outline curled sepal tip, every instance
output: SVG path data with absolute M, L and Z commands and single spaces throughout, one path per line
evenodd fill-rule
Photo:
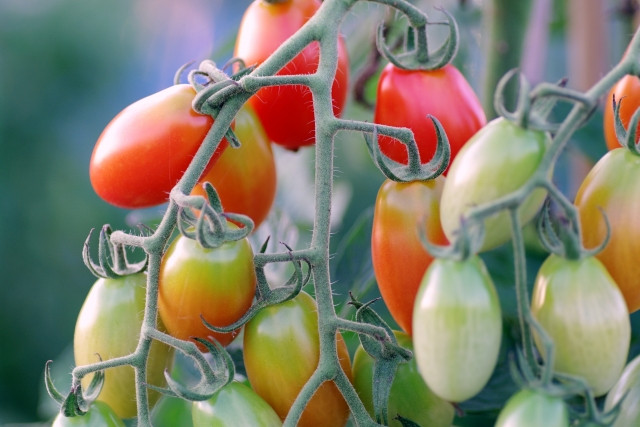
M 473 218 L 460 217 L 460 227 L 455 231 L 452 244 L 446 245 L 438 245 L 431 242 L 428 237 L 426 231 L 426 223 L 422 222 L 418 229 L 418 235 L 421 243 L 427 252 L 436 258 L 447 258 L 459 260 L 465 260 L 479 252 L 483 244 L 485 233 L 484 222 Z
M 447 18 L 446 22 L 434 21 L 427 21 L 422 25 L 408 28 L 406 48 L 404 52 L 396 55 L 392 53 L 385 41 L 384 28 L 384 23 L 380 24 L 376 35 L 376 45 L 381 55 L 398 68 L 413 70 L 433 70 L 441 68 L 451 62 L 457 52 L 458 46 L 459 33 L 457 25 L 452 15 L 444 9 L 438 8 Z M 449 29 L 449 33 L 442 45 L 432 52 L 428 51 L 427 30 L 428 25 L 447 25 Z
M 91 257 L 90 242 L 95 229 L 91 230 L 83 246 L 82 257 L 85 264 L 92 274 L 100 278 L 116 278 L 141 272 L 147 267 L 148 257 L 146 254 L 142 261 L 135 263 L 130 263 L 127 258 L 125 246 L 121 244 L 114 244 L 110 238 L 112 231 L 110 225 L 104 225 L 101 230 L 99 235 L 98 254 L 98 260 L 96 263 Z
M 640 119 L 640 109 L 636 109 L 629 122 L 628 129 L 625 129 L 624 125 L 620 116 L 621 105 L 624 97 L 617 101 L 614 94 L 612 100 L 614 115 L 614 125 L 616 137 L 621 146 L 625 147 L 633 153 L 640 156 L 640 148 L 636 138 L 638 123 Z
M 80 382 L 73 385 L 70 392 L 66 397 L 60 393 L 54 385 L 50 370 L 51 360 L 48 360 L 45 366 L 45 386 L 50 397 L 60 404 L 60 412 L 66 417 L 82 416 L 88 411 L 91 404 L 98 396 L 102 389 L 104 382 L 104 371 L 100 370 L 95 372 L 89 385 L 84 392 Z

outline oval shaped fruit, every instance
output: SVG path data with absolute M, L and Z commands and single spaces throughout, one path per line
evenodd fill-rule
M 564 401 L 559 397 L 552 396 L 540 391 L 529 389 L 522 389 L 512 396 L 507 402 L 501 411 L 494 427 L 569 427 L 569 413 L 568 408 Z
M 640 425 L 640 356 L 637 356 L 627 364 L 620 377 L 607 395 L 604 406 L 604 411 L 610 411 L 620 402 L 619 413 L 611 427 L 623 427 Z M 623 398 L 624 400 L 620 403 Z

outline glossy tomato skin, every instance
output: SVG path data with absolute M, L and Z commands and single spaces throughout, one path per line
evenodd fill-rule
M 539 269 L 532 294 L 531 309 L 532 315 L 541 325 L 555 344 L 554 368 L 557 372 L 584 377 L 596 396 L 602 396 L 611 388 L 621 373 L 627 359 L 631 333 L 629 316 L 622 294 L 604 266 L 596 258 L 588 257 L 578 260 L 570 260 L 551 254 Z M 543 349 L 538 334 L 533 334 L 538 348 Z
M 282 426 L 282 422 L 276 412 L 258 395 L 249 387 L 242 383 L 234 381 L 225 386 L 209 399 L 205 401 L 193 402 L 192 411 L 193 427 L 243 427 L 247 426 L 264 427 L 277 427 Z
M 217 162 L 193 189 L 192 194 L 205 196 L 205 192 L 202 186 L 204 182 L 210 182 L 215 188 L 220 198 L 225 211 L 247 215 L 253 220 L 255 229 L 262 223 L 268 214 L 275 198 L 277 181 L 275 161 L 272 150 L 271 143 L 254 111 L 249 106 L 245 106 L 238 112 L 234 121 L 234 131 L 242 145 L 238 148 L 227 148 Z
M 414 300 L 425 271 L 433 259 L 420 242 L 419 228 L 422 224 L 430 241 L 435 244 L 446 244 L 447 240 L 441 227 L 439 206 L 444 180 L 442 176 L 434 180 L 403 183 L 388 180 L 384 182 L 378 193 L 375 206 L 371 239 L 372 262 L 380 293 L 394 319 L 405 332 L 411 335 Z
M 450 64 L 436 70 L 404 70 L 390 63 L 383 69 L 378 83 L 374 122 L 386 125 L 410 128 L 414 133 L 420 156 L 421 163 L 426 163 L 435 155 L 437 140 L 434 125 L 427 117 L 430 113 L 439 120 L 447 135 L 451 149 L 451 162 L 462 146 L 481 128 L 486 124 L 486 118 L 481 103 L 471 87 L 459 70 Z M 406 146 L 398 140 L 385 136 L 379 136 L 379 144 L 382 152 L 395 161 L 408 164 L 408 157 Z
M 182 176 L 214 122 L 210 116 L 196 113 L 191 106 L 196 91 L 188 84 L 177 84 L 137 101 L 123 110 L 109 123 L 100 136 L 94 148 L 90 162 L 90 177 L 93 188 L 102 199 L 116 206 L 129 209 L 142 208 L 161 204 L 167 201 L 171 190 Z M 208 171 L 229 144 L 224 138 L 207 166 Z
M 159 313 L 169 333 L 182 340 L 188 340 L 194 337 L 204 338 L 212 336 L 223 346 L 228 345 L 235 337 L 238 331 L 223 333 L 214 332 L 207 328 L 201 320 L 201 315 L 213 326 L 226 326 L 238 320 L 249 308 L 255 295 L 256 277 L 252 249 L 248 239 L 226 242 L 222 246 L 210 249 L 202 247 L 197 241 L 180 235 L 172 243 L 163 257 L 160 269 L 158 307 Z
M 319 359 L 318 317 L 316 303 L 310 295 L 303 292 L 289 301 L 262 309 L 245 327 L 244 336 L 244 361 L 247 375 L 252 387 L 279 415 L 284 420 L 301 389 L 316 369 Z M 348 406 L 335 384 L 327 381 L 316 391 L 303 413 L 298 426 L 323 426 L 332 427 L 345 425 L 350 413 Z M 351 364 L 346 345 L 339 333 L 337 337 L 338 355 L 342 369 L 351 379 Z
M 76 365 L 80 366 L 98 362 L 98 353 L 103 361 L 133 353 L 137 346 L 142 325 L 146 296 L 146 273 L 140 273 L 116 279 L 100 279 L 96 281 L 86 298 L 78 316 L 74 337 L 74 353 Z M 105 370 L 105 382 L 97 401 L 106 402 L 120 418 L 130 418 L 135 416 L 137 412 L 134 370 L 132 366 L 122 366 Z M 148 360 L 147 371 L 147 379 L 150 384 L 161 386 L 166 384 L 164 370 L 170 368 L 173 358 L 173 348 L 153 340 Z M 149 401 L 152 406 L 159 397 L 159 393 L 149 390 Z M 89 375 L 83 378 L 82 386 L 87 387 L 93 375 Z M 158 326 L 163 331 L 161 322 Z
M 584 179 L 576 195 L 575 204 L 578 210 L 582 227 L 583 245 L 588 248 L 594 248 L 603 242 L 607 233 L 603 211 L 611 226 L 609 243 L 596 256 L 605 266 L 624 295 L 629 311 L 634 312 L 640 308 L 640 266 L 637 261 L 640 256 L 640 223 L 636 220 L 640 207 L 640 158 L 622 147 L 609 152 L 600 159 Z
M 448 427 L 452 425 L 455 413 L 453 405 L 434 394 L 425 383 L 419 372 L 414 358 L 408 362 L 399 365 L 392 385 L 388 403 L 388 418 L 390 426 L 401 427 L 400 421 L 394 420 L 398 414 L 422 426 L 439 427 Z M 354 355 L 352 370 L 354 378 L 354 385 L 363 403 L 373 418 L 374 408 L 372 393 L 372 389 L 374 366 L 374 360 L 360 344 Z M 401 331 L 394 331 L 398 344 L 406 349 L 413 350 L 411 337 Z
M 261 64 L 285 41 L 304 25 L 322 5 L 319 0 L 288 0 L 273 2 L 262 0 L 254 0 L 245 11 L 239 29 L 235 49 L 235 56 L 243 59 L 247 65 Z M 308 87 L 290 86 L 268 87 L 260 89 L 248 102 L 255 110 L 271 141 L 293 150 L 315 143 L 315 125 L 312 95 Z M 337 117 L 341 114 L 346 101 L 349 77 L 349 65 L 345 42 L 341 37 L 338 42 L 338 65 L 331 91 L 333 112 Z M 319 60 L 319 42 L 313 42 L 281 69 L 277 75 L 312 74 L 316 72 Z
M 611 427 L 623 427 L 640 425 L 640 356 L 637 356 L 627 364 L 620 377 L 607 395 L 604 406 L 605 411 L 611 410 L 623 399 L 624 399 L 620 405 L 620 413 Z
M 464 145 L 451 165 L 443 190 L 440 207 L 442 225 L 446 236 L 452 241 L 460 225 L 460 218 L 471 208 L 486 203 L 494 201 L 519 189 L 536 171 L 543 157 L 549 142 L 549 136 L 541 131 L 524 129 L 504 118 L 498 118 L 493 120 L 478 132 Z M 510 220 L 506 211 L 488 218 L 484 221 L 485 237 L 482 250 L 492 249 L 508 241 L 511 237 Z M 517 211 L 523 225 L 534 217 L 542 205 L 547 192 L 537 188 L 524 202 Z
M 443 399 L 454 402 L 461 402 L 474 396 L 481 391 L 491 376 L 496 365 L 502 336 L 502 317 L 497 292 L 483 262 L 475 256 L 463 261 L 441 258 L 434 260 L 425 274 L 415 301 L 413 321 L 413 334 L 414 354 L 420 373 L 431 390 Z
M 107 404 L 101 401 L 94 401 L 85 415 L 72 417 L 65 417 L 61 412 L 56 416 L 51 427 L 125 427 L 124 423 Z
M 515 394 L 509 399 L 500 413 L 496 423 L 495 427 L 569 427 L 569 411 L 567 406 L 561 398 L 548 395 L 540 391 L 529 389 L 522 389 Z
M 631 117 L 637 108 L 640 107 L 640 78 L 632 75 L 626 75 L 612 87 L 605 99 L 604 108 L 604 132 L 607 148 L 611 150 L 622 147 L 617 139 L 615 132 L 614 111 L 612 103 L 614 95 L 616 102 L 622 101 L 620 108 L 620 118 L 626 130 L 628 128 Z M 636 135 L 636 142 L 639 140 L 638 135 Z

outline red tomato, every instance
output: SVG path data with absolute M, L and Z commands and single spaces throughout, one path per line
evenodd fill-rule
M 464 143 L 486 124 L 486 118 L 479 100 L 464 77 L 454 66 L 449 64 L 440 69 L 427 71 L 401 69 L 390 63 L 384 68 L 378 83 L 374 122 L 386 125 L 410 128 L 414 133 L 420 156 L 421 163 L 426 163 L 435 155 L 437 139 L 433 123 L 427 117 L 428 113 L 435 116 L 441 123 L 447 135 L 451 148 L 451 162 Z M 398 162 L 408 164 L 408 153 L 404 144 L 396 139 L 381 135 L 379 139 L 380 148 L 385 155 Z
M 321 2 L 317 0 L 289 0 L 275 1 L 255 0 L 245 12 L 240 25 L 235 48 L 235 56 L 242 58 L 247 65 L 259 64 L 263 62 L 284 42 L 309 20 L 320 7 Z M 264 126 L 268 136 L 272 141 L 292 150 L 315 143 L 315 124 L 312 95 L 308 87 L 293 86 L 263 87 L 249 100 L 250 105 L 254 108 Z M 332 87 L 333 113 L 338 117 L 341 113 L 346 100 L 348 85 L 348 58 L 344 40 L 340 38 L 338 48 L 338 67 Z M 313 42 L 279 71 L 277 75 L 311 74 L 316 72 L 319 60 L 319 42 Z
M 604 131 L 606 144 L 609 150 L 622 147 L 615 136 L 614 113 L 612 102 L 614 95 L 617 102 L 623 100 L 620 110 L 620 117 L 625 129 L 628 127 L 631 116 L 640 105 L 640 78 L 633 75 L 626 75 L 610 90 L 605 100 L 604 111 Z M 638 135 L 636 135 L 636 142 L 639 140 Z
M 109 123 L 100 136 L 94 148 L 90 163 L 90 179 L 96 193 L 107 202 L 123 208 L 141 208 L 162 204 L 168 200 L 169 193 L 184 173 L 208 132 L 214 121 L 210 116 L 196 113 L 191 105 L 196 92 L 189 84 L 175 85 L 135 102 L 123 110 Z M 207 166 L 208 171 L 229 144 L 224 138 Z
M 289 301 L 262 309 L 245 327 L 244 338 L 244 361 L 247 375 L 252 387 L 278 414 L 284 420 L 301 389 L 316 369 L 318 365 L 320 349 L 319 345 L 317 308 L 314 299 L 302 291 L 298 296 Z M 345 425 L 349 416 L 349 407 L 333 382 L 325 382 L 316 392 L 304 410 L 298 426 L 320 426 L 335 427 Z M 348 352 L 341 334 L 337 334 L 337 347 L 340 366 L 351 379 L 351 364 Z
M 446 244 L 447 240 L 440 224 L 440 197 L 445 179 L 440 177 L 434 180 L 400 183 L 388 180 L 382 185 L 378 193 L 374 213 L 371 248 L 373 267 L 380 292 L 393 318 L 404 331 L 411 335 L 414 301 L 426 269 L 433 259 L 420 242 L 418 231 L 420 224 L 425 224 L 429 240 L 436 244 Z
M 201 320 L 201 315 L 213 326 L 226 326 L 238 320 L 249 308 L 255 295 L 256 281 L 252 248 L 246 238 L 225 243 L 221 246 L 213 249 L 204 248 L 196 241 L 180 235 L 171 245 L 165 254 L 162 261 L 159 280 L 158 310 L 165 326 L 170 334 L 180 339 L 187 340 L 193 337 L 202 337 L 213 336 L 222 345 L 227 345 L 236 337 L 236 332 L 222 334 L 209 330 Z
M 203 182 L 210 182 L 215 188 L 220 198 L 225 211 L 247 215 L 254 221 L 255 229 L 259 226 L 269 213 L 276 194 L 276 167 L 270 141 L 257 117 L 250 107 L 246 106 L 236 114 L 234 129 L 236 135 L 241 142 L 241 146 L 237 148 L 230 148 L 225 151 L 212 169 L 200 179 L 199 184 L 194 187 L 192 194 L 205 196 L 205 192 L 202 186 Z

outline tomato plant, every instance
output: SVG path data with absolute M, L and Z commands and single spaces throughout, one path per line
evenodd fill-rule
M 425 383 L 420 374 L 414 357 L 410 362 L 400 364 L 397 368 L 395 377 L 392 385 L 388 403 L 388 417 L 390 426 L 401 426 L 400 422 L 394 419 L 398 414 L 422 426 L 441 427 L 451 427 L 455 413 L 453 405 L 434 394 Z M 372 393 L 373 386 L 374 360 L 361 345 L 355 351 L 352 367 L 355 388 L 368 411 L 373 417 L 374 407 Z M 411 337 L 402 332 L 394 331 L 395 336 L 399 345 L 410 350 L 413 349 Z
M 319 352 L 318 319 L 316 303 L 310 295 L 302 292 L 292 300 L 262 309 L 245 327 L 244 336 L 244 360 L 247 376 L 253 389 L 284 419 L 301 389 L 316 369 L 319 361 Z M 349 408 L 342 395 L 334 383 L 326 382 L 314 394 L 304 411 L 298 425 L 303 426 L 340 426 L 345 424 L 349 416 Z M 338 333 L 338 356 L 343 370 L 351 378 L 351 363 L 343 337 Z
M 408 127 L 413 131 L 422 163 L 426 163 L 435 155 L 437 140 L 434 125 L 427 115 L 433 115 L 439 120 L 446 132 L 451 149 L 451 162 L 460 149 L 476 132 L 486 124 L 486 118 L 480 101 L 467 81 L 457 68 L 450 64 L 435 70 L 404 70 L 390 63 L 383 69 L 378 83 L 374 119 L 375 123 L 399 127 Z M 405 144 L 391 137 L 381 135 L 378 140 L 382 152 L 395 161 L 408 164 L 408 154 Z
M 245 12 L 241 21 L 236 40 L 235 56 L 242 58 L 247 65 L 260 64 L 264 61 L 315 14 L 322 3 L 318 0 L 286 0 L 280 1 L 254 0 Z M 315 120 L 312 94 L 309 88 L 289 85 L 277 87 L 263 87 L 248 102 L 253 107 L 263 124 L 269 138 L 276 143 L 293 150 L 315 143 Z M 338 42 L 338 66 L 331 90 L 332 97 L 333 113 L 338 117 L 341 113 L 346 101 L 349 77 L 349 67 L 346 46 L 341 37 Z M 319 61 L 319 42 L 313 42 L 283 67 L 277 75 L 312 74 L 316 72 Z
M 92 185 L 97 194 L 107 202 L 123 208 L 142 208 L 161 204 L 167 201 L 171 190 L 182 176 L 189 165 L 213 123 L 211 116 L 196 113 L 191 106 L 196 92 L 189 84 L 177 84 L 137 101 L 120 112 L 107 126 L 98 139 L 91 156 L 89 172 Z M 229 144 L 224 138 L 207 166 L 208 171 Z
M 567 405 L 562 398 L 549 395 L 543 391 L 524 388 L 519 391 L 510 398 L 501 411 L 495 425 L 497 427 L 569 427 L 569 413 Z
M 618 380 L 608 393 L 606 397 L 604 408 L 606 410 L 612 410 L 618 404 L 620 404 L 619 414 L 612 426 L 617 427 L 635 426 L 640 424 L 640 356 L 637 356 L 627 364 Z
M 124 423 L 107 404 L 101 401 L 93 401 L 89 409 L 83 416 L 67 417 L 60 413 L 55 418 L 51 427 L 125 427 Z
M 487 383 L 496 365 L 502 336 L 502 317 L 497 293 L 487 269 L 479 257 L 475 256 L 461 261 L 445 258 L 437 258 L 431 264 L 425 274 L 416 297 L 413 318 L 413 333 L 414 355 L 419 370 L 430 389 L 445 400 L 460 402 L 475 396 Z
M 425 271 L 433 259 L 420 242 L 419 233 L 419 226 L 424 224 L 427 237 L 431 242 L 444 245 L 447 241 L 440 224 L 439 202 L 444 182 L 444 177 L 429 181 L 419 181 L 408 183 L 401 183 L 388 180 L 384 182 L 378 193 L 375 206 L 371 243 L 372 262 L 379 290 L 391 314 L 401 328 L 408 333 L 412 333 L 412 321 L 414 300 Z
M 637 279 L 640 274 L 640 267 L 636 261 L 640 255 L 640 225 L 636 220 L 640 195 L 640 157 L 621 147 L 609 152 L 601 158 L 584 179 L 574 200 L 580 216 L 584 245 L 589 248 L 596 247 L 603 242 L 607 234 L 607 227 L 603 214 L 605 215 L 610 224 L 610 240 L 603 250 L 595 255 L 605 266 L 624 295 L 630 313 L 640 309 L 640 284 Z
M 441 221 L 446 236 L 452 241 L 460 225 L 460 221 L 470 208 L 494 201 L 519 189 L 536 171 L 549 143 L 549 136 L 541 131 L 522 128 L 515 123 L 504 118 L 499 118 L 493 120 L 478 132 L 464 145 L 451 165 L 443 189 L 441 201 Z M 498 246 L 509 240 L 511 235 L 508 213 L 502 212 L 484 219 L 485 237 L 482 250 L 487 250 Z M 523 224 L 531 220 L 542 206 L 546 192 L 538 188 L 519 206 L 518 213 Z
M 256 283 L 256 276 L 251 245 L 246 238 L 240 240 L 227 242 L 216 248 L 205 248 L 196 241 L 180 235 L 172 243 L 165 254 L 161 263 L 158 290 L 158 307 L 159 313 L 169 333 L 180 339 L 187 340 L 192 338 L 213 336 L 221 345 L 227 345 L 236 337 L 237 331 L 226 333 L 213 332 L 203 324 L 201 317 L 214 326 L 226 326 L 236 321 L 249 309 L 255 293 Z
M 240 148 L 230 148 L 225 151 L 212 169 L 201 178 L 199 184 L 194 187 L 192 194 L 205 196 L 205 192 L 202 186 L 203 182 L 210 182 L 215 188 L 220 198 L 225 211 L 247 215 L 254 221 L 254 227 L 258 227 L 266 217 L 270 210 L 276 194 L 276 168 L 270 141 L 257 117 L 250 107 L 246 106 L 237 113 L 234 122 L 234 131 L 241 143 Z
M 242 383 L 234 381 L 225 386 L 209 399 L 205 401 L 193 402 L 192 417 L 194 427 L 229 427 L 236 426 L 277 427 L 282 425 L 282 421 L 276 412 L 257 394 L 249 387 Z
M 614 117 L 614 111 L 612 102 L 614 95 L 617 102 L 625 98 L 621 105 L 619 114 L 625 129 L 629 126 L 629 122 L 634 112 L 640 105 L 640 78 L 633 75 L 626 75 L 612 87 L 605 99 L 604 108 L 604 134 L 607 147 L 611 150 L 621 147 L 615 134 Z M 636 135 L 636 143 L 638 140 L 638 135 Z
M 104 360 L 128 355 L 134 352 L 138 344 L 146 297 L 146 274 L 140 273 L 115 279 L 98 279 L 89 292 L 78 315 L 74 337 L 74 353 L 76 365 L 87 365 L 98 361 L 98 356 Z M 131 366 L 121 366 L 105 370 L 104 386 L 97 400 L 108 404 L 119 417 L 127 419 L 136 415 L 136 398 L 134 370 Z M 164 370 L 169 368 L 173 359 L 173 349 L 155 340 L 151 346 L 147 367 L 147 383 L 159 386 L 165 386 Z M 156 392 L 149 390 L 149 400 L 152 405 L 161 396 Z M 83 377 L 83 386 L 87 388 L 93 375 Z
M 553 341 L 555 346 L 553 365 L 557 372 L 584 377 L 596 396 L 604 395 L 613 385 L 621 373 L 626 361 L 630 343 L 630 324 L 629 315 L 622 294 L 602 263 L 593 257 L 586 257 L 576 260 L 566 259 L 556 255 L 550 255 L 539 269 L 532 294 L 531 309 L 532 314 Z M 536 343 L 540 349 L 542 344 L 540 337 L 535 333 Z

